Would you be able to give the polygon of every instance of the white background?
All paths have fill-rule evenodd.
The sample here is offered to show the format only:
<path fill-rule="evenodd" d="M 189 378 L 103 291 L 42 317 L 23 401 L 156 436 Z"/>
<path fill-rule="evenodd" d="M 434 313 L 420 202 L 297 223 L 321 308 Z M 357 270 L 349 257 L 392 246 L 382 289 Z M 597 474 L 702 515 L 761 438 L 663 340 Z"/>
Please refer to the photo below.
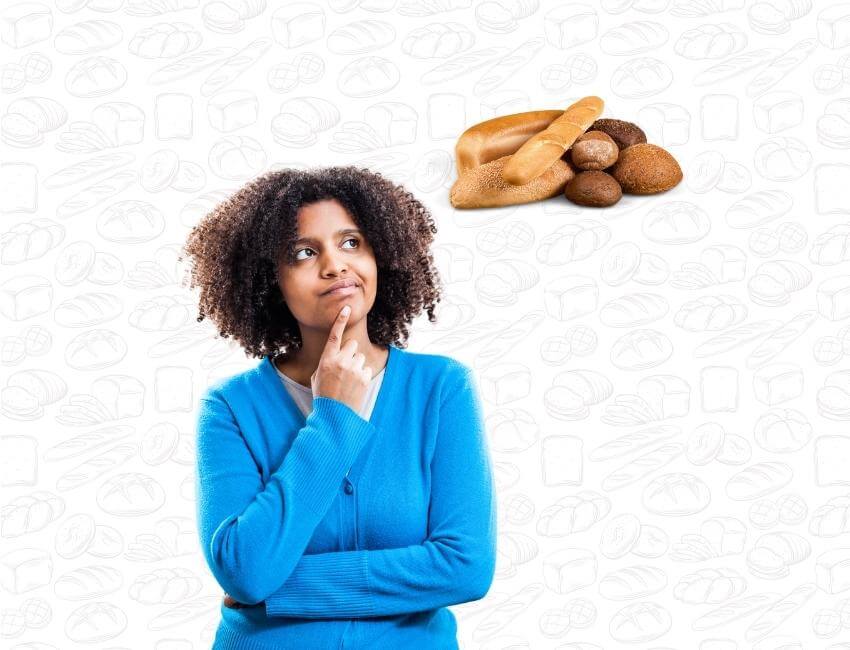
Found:
<path fill-rule="evenodd" d="M 115 1 L 8 4 L 3 8 L 2 213 L 2 469 L 3 647 L 208 648 L 219 617 L 220 591 L 203 563 L 194 532 L 193 419 L 197 396 L 213 380 L 256 364 L 206 322 L 200 325 L 177 258 L 187 232 L 215 203 L 255 175 L 275 167 L 358 164 L 402 182 L 431 210 L 440 229 L 434 251 L 446 291 L 437 325 L 418 319 L 408 348 L 451 355 L 474 367 L 485 408 L 499 502 L 499 559 L 494 584 L 485 599 L 455 607 L 462 648 L 833 648 L 850 635 L 850 442 L 847 242 L 850 111 L 850 4 L 807 0 L 628 0 L 581 4 L 531 0 L 392 0 L 277 3 Z M 606 101 L 602 116 L 635 122 L 679 160 L 685 180 L 667 194 L 625 197 L 610 209 L 581 208 L 563 198 L 493 210 L 454 210 L 449 203 L 456 139 L 464 129 L 486 118 L 529 110 L 562 109 L 587 94 Z M 95 625 L 86 640 L 68 634 L 69 622 L 90 602 L 109 602 L 117 613 L 112 625 Z M 92 566 L 108 573 L 109 592 L 74 596 L 68 579 Z M 121 511 L 109 498 L 128 480 L 149 486 L 149 501 Z M 749 597 L 762 605 L 727 617 L 705 615 Z M 109 401 L 116 377 L 130 387 L 126 401 Z M 645 446 L 599 446 L 644 434 Z M 770 619 L 769 606 L 790 596 L 793 602 Z M 675 485 L 671 494 L 652 492 L 660 480 Z M 659 446 L 671 457 L 647 466 Z M 114 447 L 110 462 L 85 463 Z M 505 56 L 525 55 L 509 74 Z M 727 333 L 727 346 L 700 346 Z M 769 466 L 771 477 L 745 480 Z"/>

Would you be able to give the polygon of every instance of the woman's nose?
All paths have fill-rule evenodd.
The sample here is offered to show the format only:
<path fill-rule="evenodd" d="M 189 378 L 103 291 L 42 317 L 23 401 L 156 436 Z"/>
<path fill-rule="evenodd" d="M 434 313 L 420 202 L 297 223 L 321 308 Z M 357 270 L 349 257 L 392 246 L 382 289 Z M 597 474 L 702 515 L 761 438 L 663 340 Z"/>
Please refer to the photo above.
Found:
<path fill-rule="evenodd" d="M 340 253 L 336 251 L 327 251 L 322 253 L 321 262 L 320 266 L 323 272 L 323 273 L 332 272 L 337 274 L 346 269 L 347 267 Z"/>

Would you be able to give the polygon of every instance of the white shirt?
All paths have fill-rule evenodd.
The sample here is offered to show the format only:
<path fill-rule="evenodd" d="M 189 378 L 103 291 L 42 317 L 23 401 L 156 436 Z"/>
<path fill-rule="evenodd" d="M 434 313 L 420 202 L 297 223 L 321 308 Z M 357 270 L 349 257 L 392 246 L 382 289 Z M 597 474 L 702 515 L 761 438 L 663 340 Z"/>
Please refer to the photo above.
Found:
<path fill-rule="evenodd" d="M 312 404 L 313 398 L 312 389 L 297 382 L 286 375 L 278 369 L 275 364 L 275 369 L 282 380 L 285 387 L 302 412 L 306 417 L 312 410 Z M 386 367 L 376 374 L 372 379 L 367 390 L 363 406 L 357 413 L 365 420 L 369 420 L 376 401 Z"/>

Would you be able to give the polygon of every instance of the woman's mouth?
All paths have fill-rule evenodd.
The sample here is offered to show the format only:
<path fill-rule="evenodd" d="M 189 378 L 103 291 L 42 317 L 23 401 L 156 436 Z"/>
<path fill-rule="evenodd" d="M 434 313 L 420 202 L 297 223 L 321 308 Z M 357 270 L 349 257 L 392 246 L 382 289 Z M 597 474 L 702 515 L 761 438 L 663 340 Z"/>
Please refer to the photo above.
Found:
<path fill-rule="evenodd" d="M 359 287 L 355 285 L 351 285 L 349 286 L 341 287 L 328 292 L 322 294 L 322 296 L 330 297 L 334 297 L 345 296 L 351 295 L 357 291 Z"/>

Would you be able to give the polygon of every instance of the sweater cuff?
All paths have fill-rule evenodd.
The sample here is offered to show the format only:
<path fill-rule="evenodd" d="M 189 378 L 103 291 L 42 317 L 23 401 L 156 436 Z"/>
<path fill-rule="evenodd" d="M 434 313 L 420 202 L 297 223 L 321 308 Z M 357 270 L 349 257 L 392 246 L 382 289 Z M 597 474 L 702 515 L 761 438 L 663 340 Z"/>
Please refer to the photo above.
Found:
<path fill-rule="evenodd" d="M 296 465 L 294 480 L 296 485 L 314 487 L 305 491 L 303 497 L 312 511 L 323 515 L 343 474 L 350 469 L 375 427 L 345 403 L 329 397 L 319 396 L 313 399 L 313 408 L 306 420 L 305 427 L 296 438 L 290 453 L 298 446 L 299 457 L 303 452 L 305 461 Z M 307 445 L 311 452 L 305 452 L 301 445 Z M 333 485 L 331 490 L 317 488 Z"/>
<path fill-rule="evenodd" d="M 310 618 L 326 618 L 330 610 L 336 618 L 373 616 L 378 614 L 372 594 L 368 587 L 367 552 L 336 553 L 332 563 L 320 554 L 303 555 L 284 585 L 264 600 L 267 616 L 292 616 Z"/>

